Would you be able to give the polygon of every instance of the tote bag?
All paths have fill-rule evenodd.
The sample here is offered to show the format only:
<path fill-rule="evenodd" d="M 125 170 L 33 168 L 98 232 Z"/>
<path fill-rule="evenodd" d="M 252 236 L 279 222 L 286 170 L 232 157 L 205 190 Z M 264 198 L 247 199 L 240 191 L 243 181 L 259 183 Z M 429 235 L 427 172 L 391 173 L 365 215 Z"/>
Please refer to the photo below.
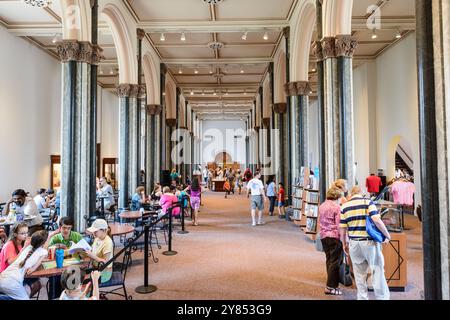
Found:
<path fill-rule="evenodd" d="M 341 263 L 339 270 L 339 282 L 345 286 L 351 286 L 353 282 L 350 270 L 350 266 L 347 262 L 347 260 L 345 254 L 343 253 L 344 256 Z"/>
<path fill-rule="evenodd" d="M 383 242 L 384 242 L 386 238 L 385 236 L 378 228 L 371 218 L 369 214 L 367 208 L 366 210 L 366 230 L 368 234 L 373 240 L 373 241 L 382 243 Z"/>

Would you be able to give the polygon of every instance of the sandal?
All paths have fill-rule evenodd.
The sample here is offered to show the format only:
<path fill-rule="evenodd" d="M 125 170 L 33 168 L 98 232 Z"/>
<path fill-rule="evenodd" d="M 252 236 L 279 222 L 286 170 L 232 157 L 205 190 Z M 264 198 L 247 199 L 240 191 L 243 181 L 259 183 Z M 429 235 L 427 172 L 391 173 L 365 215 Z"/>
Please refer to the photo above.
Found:
<path fill-rule="evenodd" d="M 341 296 L 343 294 L 340 288 L 334 288 L 326 287 L 326 291 L 324 293 L 327 295 L 332 295 Z"/>

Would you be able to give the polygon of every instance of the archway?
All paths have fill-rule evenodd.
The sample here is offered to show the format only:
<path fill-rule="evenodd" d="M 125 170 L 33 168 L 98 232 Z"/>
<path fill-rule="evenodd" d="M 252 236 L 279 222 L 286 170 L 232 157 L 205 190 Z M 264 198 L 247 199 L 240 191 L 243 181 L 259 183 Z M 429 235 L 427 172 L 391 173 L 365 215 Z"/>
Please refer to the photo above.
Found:
<path fill-rule="evenodd" d="M 158 77 L 159 73 L 156 63 L 153 58 L 149 52 L 144 55 L 143 60 L 143 69 L 146 86 L 147 92 L 147 104 L 160 104 L 160 94 L 159 83 L 160 81 Z"/>

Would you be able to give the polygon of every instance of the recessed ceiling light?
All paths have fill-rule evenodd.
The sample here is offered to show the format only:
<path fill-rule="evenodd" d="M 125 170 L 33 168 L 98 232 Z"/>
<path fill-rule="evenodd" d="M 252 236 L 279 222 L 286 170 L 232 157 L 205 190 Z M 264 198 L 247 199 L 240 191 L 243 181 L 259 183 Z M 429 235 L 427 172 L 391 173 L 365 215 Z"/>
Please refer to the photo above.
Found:
<path fill-rule="evenodd" d="M 111 68 L 109 73 L 111 74 L 109 75 L 113 75 L 114 73 L 114 72 L 113 68 Z"/>
<path fill-rule="evenodd" d="M 199 72 L 197 68 L 194 70 L 195 75 L 196 74 L 200 73 Z"/>
<path fill-rule="evenodd" d="M 161 33 L 160 40 L 161 41 L 165 41 L 165 37 L 164 33 Z"/>
<path fill-rule="evenodd" d="M 58 35 L 56 34 L 52 40 L 52 43 L 56 44 L 54 43 L 58 42 Z"/>
<path fill-rule="evenodd" d="M 246 89 L 244 89 L 244 95 L 247 95 Z"/>
<path fill-rule="evenodd" d="M 246 30 L 246 33 L 245 31 L 241 37 L 241 39 L 245 41 L 246 39 L 247 41 L 247 36 L 248 32 Z"/>
<path fill-rule="evenodd" d="M 194 95 L 194 92 L 195 91 L 191 90 L 190 95 Z"/>
<path fill-rule="evenodd" d="M 267 30 L 264 34 L 263 38 L 264 40 L 268 40 L 269 38 Z"/>
<path fill-rule="evenodd" d="M 181 41 L 185 41 L 186 39 L 185 33 L 183 31 L 181 34 L 181 39 L 180 37 Z"/>
<path fill-rule="evenodd" d="M 217 94 L 215 90 L 213 94 L 215 97 Z"/>
<path fill-rule="evenodd" d="M 244 69 L 241 67 L 240 73 L 243 74 L 244 73 Z"/>
<path fill-rule="evenodd" d="M 314 68 L 313 67 L 312 72 L 316 72 L 316 69 Z"/>
<path fill-rule="evenodd" d="M 99 74 L 102 75 L 104 74 L 102 73 L 104 73 L 102 68 L 100 66 L 99 70 Z"/>
<path fill-rule="evenodd" d="M 400 39 L 402 36 L 401 32 L 402 31 L 398 30 L 396 36 L 397 39 Z"/>
<path fill-rule="evenodd" d="M 182 74 L 183 72 L 181 69 L 181 67 L 178 71 L 179 74 Z"/>
<path fill-rule="evenodd" d="M 373 32 L 371 37 L 372 39 L 376 39 L 377 37 L 376 31 L 375 30 L 377 29 L 373 29 Z"/>
<path fill-rule="evenodd" d="M 202 91 L 202 96 L 206 95 L 205 94 L 203 90 Z"/>

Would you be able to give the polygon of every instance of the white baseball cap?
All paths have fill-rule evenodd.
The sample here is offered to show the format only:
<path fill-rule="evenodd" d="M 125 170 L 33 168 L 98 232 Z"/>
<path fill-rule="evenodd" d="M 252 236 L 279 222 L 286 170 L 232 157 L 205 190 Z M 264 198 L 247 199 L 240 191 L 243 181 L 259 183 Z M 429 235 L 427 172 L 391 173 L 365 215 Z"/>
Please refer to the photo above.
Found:
<path fill-rule="evenodd" d="M 88 232 L 93 233 L 99 230 L 107 230 L 108 228 L 108 223 L 103 219 L 96 219 L 93 223 L 91 227 L 87 229 Z"/>

